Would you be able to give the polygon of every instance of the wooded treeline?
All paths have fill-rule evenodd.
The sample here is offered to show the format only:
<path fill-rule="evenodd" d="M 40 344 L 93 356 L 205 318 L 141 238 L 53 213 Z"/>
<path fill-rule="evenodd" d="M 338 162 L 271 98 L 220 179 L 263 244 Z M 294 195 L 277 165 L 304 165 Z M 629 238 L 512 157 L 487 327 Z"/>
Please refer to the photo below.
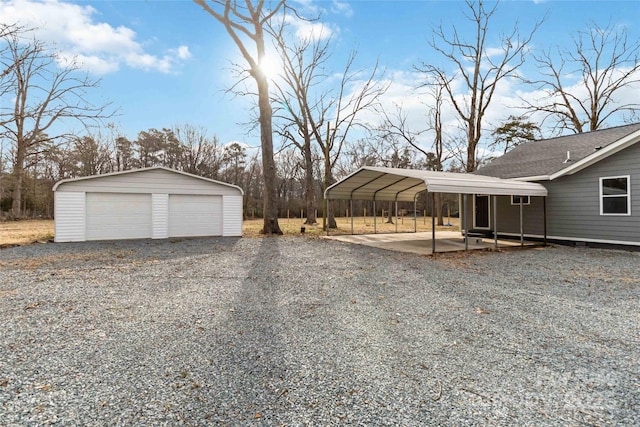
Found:
<path fill-rule="evenodd" d="M 53 213 L 53 185 L 60 180 L 129 170 L 146 167 L 161 166 L 240 186 L 245 191 L 244 206 L 245 218 L 262 217 L 263 186 L 261 164 L 257 152 L 249 154 L 246 148 L 237 142 L 221 145 L 215 136 L 207 136 L 206 130 L 189 124 L 180 124 L 170 128 L 142 130 L 133 141 L 117 134 L 77 137 L 70 141 L 47 148 L 37 155 L 31 156 L 24 173 L 23 206 L 23 217 L 51 217 Z M 278 210 L 280 217 L 307 217 L 307 209 L 305 201 L 306 178 L 300 165 L 302 161 L 296 149 L 286 148 L 276 153 Z M 396 157 L 384 160 L 377 151 L 380 147 L 376 147 L 363 140 L 347 149 L 342 160 L 337 166 L 337 175 L 341 177 L 359 166 L 390 166 L 428 168 L 433 167 L 422 163 L 416 153 L 406 149 Z M 12 182 L 13 176 L 10 172 L 10 163 L 4 163 L 0 189 L 2 211 L 8 213 L 11 209 Z M 313 157 L 314 171 L 313 183 L 316 194 L 323 194 L 322 157 L 315 152 Z M 361 215 L 365 208 L 371 213 L 371 203 L 355 203 L 354 209 Z M 344 215 L 349 206 L 337 203 L 338 215 Z M 418 207 L 420 211 L 432 208 L 421 198 Z M 379 205 L 378 210 L 388 210 L 388 205 Z"/>
<path fill-rule="evenodd" d="M 142 130 L 131 141 L 110 123 L 116 111 L 110 104 L 93 105 L 87 101 L 87 92 L 97 90 L 99 81 L 91 79 L 73 60 L 62 64 L 53 48 L 33 38 L 32 31 L 17 24 L 0 26 L 0 214 L 12 217 L 53 215 L 51 187 L 58 180 L 153 166 L 163 166 L 238 185 L 245 190 L 245 216 L 265 217 L 264 233 L 279 234 L 277 216 L 304 216 L 307 223 L 316 223 L 324 188 L 364 165 L 473 172 L 492 154 L 500 154 L 525 141 L 564 133 L 593 131 L 613 123 L 638 121 L 639 103 L 622 101 L 621 93 L 640 84 L 640 40 L 630 40 L 625 29 L 609 24 L 603 28 L 591 22 L 573 36 L 571 46 L 533 48 L 536 33 L 544 24 L 543 17 L 530 28 L 494 28 L 498 5 L 466 0 L 455 26 L 434 25 L 424 56 L 438 61 L 421 61 L 409 71 L 417 75 L 416 92 L 425 109 L 423 126 L 411 126 L 404 105 L 383 100 L 393 80 L 376 64 L 358 69 L 356 50 L 345 58 L 340 68 L 332 58 L 334 41 L 329 33 L 300 36 L 292 22 L 302 17 L 284 0 L 268 9 L 263 1 L 193 0 L 225 28 L 247 63 L 238 67 L 238 83 L 229 91 L 255 99 L 254 119 L 245 120 L 248 129 L 260 130 L 260 149 L 251 149 L 238 142 L 221 144 L 213 131 L 187 124 L 167 124 L 168 128 Z M 502 85 L 536 91 L 536 98 L 521 98 L 518 112 L 499 123 L 488 123 L 486 118 Z M 281 74 L 271 80 L 261 68 L 268 42 L 279 55 Z M 455 209 L 456 198 L 437 198 L 435 211 L 441 218 L 443 206 Z M 334 204 L 326 225 L 334 227 L 333 214 L 344 215 L 347 204 Z M 421 197 L 418 210 L 432 209 Z M 365 204 L 357 203 L 354 210 L 359 213 Z M 525 64 L 531 64 L 527 73 L 520 72 Z M 390 212 L 394 206 L 377 206 Z M 238 32 L 250 37 L 245 42 Z M 70 131 L 74 125 L 82 131 Z"/>

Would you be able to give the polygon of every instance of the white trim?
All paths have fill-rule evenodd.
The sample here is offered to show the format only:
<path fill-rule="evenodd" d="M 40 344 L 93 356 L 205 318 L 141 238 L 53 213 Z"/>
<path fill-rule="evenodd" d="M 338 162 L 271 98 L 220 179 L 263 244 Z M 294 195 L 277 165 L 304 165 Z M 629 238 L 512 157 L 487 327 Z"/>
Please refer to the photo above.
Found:
<path fill-rule="evenodd" d="M 636 246 L 640 246 L 640 242 L 634 241 L 625 241 L 613 240 L 601 239 L 579 238 L 575 237 L 555 236 L 548 235 L 546 240 L 559 240 L 577 242 L 586 242 L 593 243 L 612 244 L 619 245 Z M 520 233 L 512 233 L 500 232 L 497 234 L 507 236 L 520 237 Z M 529 237 L 543 239 L 544 237 L 543 235 L 531 234 L 524 234 L 525 238 Z"/>
<path fill-rule="evenodd" d="M 473 202 L 472 207 L 473 216 L 472 214 L 473 228 L 476 229 L 487 230 L 491 229 L 491 195 L 485 194 L 474 194 L 472 198 Z M 481 227 L 476 225 L 476 199 L 478 196 L 487 197 L 487 221 L 488 225 L 485 227 Z"/>
<path fill-rule="evenodd" d="M 640 129 L 597 151 L 566 168 L 555 173 L 550 176 L 550 181 L 561 177 L 565 175 L 570 175 L 580 171 L 596 163 L 601 160 L 614 154 L 640 141 Z"/>
<path fill-rule="evenodd" d="M 631 182 L 630 175 L 621 175 L 619 176 L 613 176 L 599 177 L 599 196 L 600 212 L 600 216 L 631 216 Z M 605 196 L 603 193 L 603 180 L 610 179 L 618 179 L 623 177 L 627 182 L 627 192 L 625 197 L 627 198 L 627 213 L 604 213 L 603 208 L 603 199 Z M 624 197 L 621 195 L 610 195 L 606 197 Z"/>
<path fill-rule="evenodd" d="M 540 175 L 536 176 L 519 177 L 509 178 L 518 181 L 524 181 L 528 182 L 533 181 L 546 181 L 550 180 L 550 175 Z"/>
<path fill-rule="evenodd" d="M 522 203 L 523 206 L 530 205 L 530 196 L 527 195 L 523 196 L 516 195 L 512 195 L 511 197 L 510 195 L 510 201 L 512 206 L 520 206 L 520 203 L 518 202 L 514 202 L 514 199 L 515 197 L 526 198 L 527 201 Z"/>

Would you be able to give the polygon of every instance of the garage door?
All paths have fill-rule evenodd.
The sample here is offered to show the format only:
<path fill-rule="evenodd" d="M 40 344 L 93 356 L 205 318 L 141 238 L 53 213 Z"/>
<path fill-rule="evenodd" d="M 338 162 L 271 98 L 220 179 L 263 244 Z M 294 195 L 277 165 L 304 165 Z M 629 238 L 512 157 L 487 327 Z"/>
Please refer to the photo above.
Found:
<path fill-rule="evenodd" d="M 218 236 L 222 235 L 222 196 L 190 195 L 169 195 L 169 237 L 208 236 Z"/>
<path fill-rule="evenodd" d="M 104 240 L 123 239 L 150 238 L 152 233 L 152 219 L 151 194 L 98 193 L 86 193 L 86 240 Z"/>

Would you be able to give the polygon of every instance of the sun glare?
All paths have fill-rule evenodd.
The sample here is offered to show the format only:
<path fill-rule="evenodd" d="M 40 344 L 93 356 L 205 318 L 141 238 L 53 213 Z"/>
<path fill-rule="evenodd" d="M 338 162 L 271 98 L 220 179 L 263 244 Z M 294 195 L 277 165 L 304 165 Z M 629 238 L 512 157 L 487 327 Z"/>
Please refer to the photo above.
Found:
<path fill-rule="evenodd" d="M 260 68 L 266 76 L 268 80 L 273 80 L 277 78 L 280 73 L 280 68 L 276 61 L 275 61 L 270 57 L 265 56 L 262 60 L 260 64 Z"/>

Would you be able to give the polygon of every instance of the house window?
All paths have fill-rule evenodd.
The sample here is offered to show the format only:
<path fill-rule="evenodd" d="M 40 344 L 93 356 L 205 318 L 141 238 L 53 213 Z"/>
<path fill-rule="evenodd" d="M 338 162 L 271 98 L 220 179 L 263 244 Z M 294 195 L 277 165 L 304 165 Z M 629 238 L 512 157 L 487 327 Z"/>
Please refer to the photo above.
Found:
<path fill-rule="evenodd" d="M 529 205 L 530 203 L 530 201 L 529 196 L 516 196 L 512 195 L 511 198 L 511 205 L 520 205 L 521 198 L 522 200 L 522 204 L 525 205 Z"/>
<path fill-rule="evenodd" d="M 631 215 L 630 176 L 619 176 L 617 177 L 604 177 L 600 178 L 600 211 L 601 215 Z"/>

